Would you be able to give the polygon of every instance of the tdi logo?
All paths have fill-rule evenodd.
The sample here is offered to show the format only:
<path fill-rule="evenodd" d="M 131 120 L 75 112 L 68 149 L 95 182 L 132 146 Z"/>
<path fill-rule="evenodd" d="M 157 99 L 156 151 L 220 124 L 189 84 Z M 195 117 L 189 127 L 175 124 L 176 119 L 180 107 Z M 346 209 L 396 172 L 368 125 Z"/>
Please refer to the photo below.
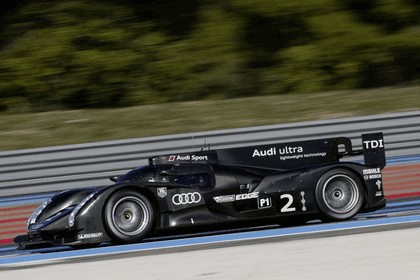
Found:
<path fill-rule="evenodd" d="M 382 148 L 384 147 L 382 138 L 381 140 L 375 140 L 365 141 L 363 142 L 366 149 L 371 149 Z"/>

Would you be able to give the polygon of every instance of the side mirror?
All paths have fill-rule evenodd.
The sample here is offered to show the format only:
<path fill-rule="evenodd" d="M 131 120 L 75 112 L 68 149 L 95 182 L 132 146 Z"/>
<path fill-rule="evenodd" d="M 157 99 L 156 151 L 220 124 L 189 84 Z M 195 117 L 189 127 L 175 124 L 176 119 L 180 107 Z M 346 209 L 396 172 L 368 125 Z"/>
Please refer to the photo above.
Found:
<path fill-rule="evenodd" d="M 113 176 L 109 178 L 111 181 L 116 182 L 119 180 L 120 176 Z"/>

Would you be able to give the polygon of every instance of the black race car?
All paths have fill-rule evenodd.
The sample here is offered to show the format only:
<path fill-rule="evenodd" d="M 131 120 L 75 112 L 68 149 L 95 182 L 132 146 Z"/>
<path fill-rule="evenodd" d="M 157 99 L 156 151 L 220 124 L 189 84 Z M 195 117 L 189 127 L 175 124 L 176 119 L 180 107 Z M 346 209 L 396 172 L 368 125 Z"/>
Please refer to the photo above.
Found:
<path fill-rule="evenodd" d="M 313 219 L 328 221 L 348 220 L 360 212 L 373 211 L 384 207 L 386 203 L 383 190 L 381 170 L 386 166 L 383 133 L 362 134 L 363 149 L 353 150 L 351 139 L 344 137 L 243 147 L 158 156 L 149 159 L 149 164 L 135 169 L 122 176 L 111 177 L 115 184 L 101 188 L 72 189 L 57 194 L 43 203 L 28 220 L 28 234 L 14 238 L 21 249 L 42 245 L 69 245 L 75 247 L 93 246 L 102 242 L 125 243 L 141 242 L 145 237 L 154 236 L 169 229 L 186 228 L 210 228 L 221 224 L 226 225 L 231 222 L 266 223 L 277 223 L 283 225 L 299 225 Z M 363 155 L 364 163 L 343 161 L 344 157 Z"/>

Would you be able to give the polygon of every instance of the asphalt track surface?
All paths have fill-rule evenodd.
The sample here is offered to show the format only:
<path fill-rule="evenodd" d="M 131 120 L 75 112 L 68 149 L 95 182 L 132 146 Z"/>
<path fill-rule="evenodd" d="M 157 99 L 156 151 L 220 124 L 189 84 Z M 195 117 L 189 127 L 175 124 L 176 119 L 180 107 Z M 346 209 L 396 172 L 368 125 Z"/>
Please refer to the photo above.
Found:
<path fill-rule="evenodd" d="M 403 230 L 340 236 L 324 238 L 265 243 L 246 246 L 212 248 L 204 250 L 190 251 L 141 256 L 123 256 L 113 259 L 103 259 L 99 261 L 81 261 L 69 263 L 59 263 L 47 266 L 38 265 L 22 269 L 6 270 L 0 272 L 2 279 L 58 279 L 62 280 L 73 279 L 169 279 L 173 280 L 190 279 L 314 279 L 418 279 L 420 268 L 418 264 L 420 260 L 420 243 L 416 241 L 420 233 L 420 228 Z"/>

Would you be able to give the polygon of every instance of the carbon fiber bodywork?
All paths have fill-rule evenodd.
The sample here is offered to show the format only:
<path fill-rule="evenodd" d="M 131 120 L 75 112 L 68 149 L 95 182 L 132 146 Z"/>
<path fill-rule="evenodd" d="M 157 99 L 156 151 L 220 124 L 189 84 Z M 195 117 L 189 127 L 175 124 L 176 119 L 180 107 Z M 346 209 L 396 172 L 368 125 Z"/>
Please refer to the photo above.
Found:
<path fill-rule="evenodd" d="M 249 222 L 249 221 L 286 224 L 303 223 L 312 219 L 320 219 L 338 220 L 350 218 L 359 212 L 372 211 L 384 207 L 386 203 L 383 191 L 381 171 L 385 165 L 385 153 L 382 133 L 362 135 L 363 150 L 353 151 L 350 139 L 345 137 L 266 145 L 158 156 L 149 159 L 149 165 L 137 168 L 122 176 L 114 178 L 115 184 L 104 188 L 71 190 L 57 194 L 37 209 L 28 222 L 28 235 L 15 237 L 15 241 L 22 248 L 44 245 L 92 246 L 102 242 L 122 242 L 116 239 L 115 231 L 110 225 L 112 221 L 118 227 L 118 223 L 108 217 L 118 216 L 114 207 L 111 212 L 107 210 L 117 194 L 124 201 L 124 194 L 140 193 L 140 200 L 147 200 L 152 215 L 146 219 L 148 225 L 147 236 L 152 236 L 169 229 L 203 227 L 232 222 Z M 340 190 L 354 189 L 357 196 L 352 209 L 337 211 L 338 215 L 329 215 L 329 198 L 323 191 L 328 185 L 320 186 L 321 182 L 333 180 L 334 176 L 340 176 L 345 179 L 338 182 L 332 191 L 339 201 Z M 364 162 L 345 162 L 343 157 L 364 155 Z M 341 187 L 346 181 L 350 182 L 349 187 Z M 329 174 L 334 174 L 328 178 L 324 178 Z"/>

